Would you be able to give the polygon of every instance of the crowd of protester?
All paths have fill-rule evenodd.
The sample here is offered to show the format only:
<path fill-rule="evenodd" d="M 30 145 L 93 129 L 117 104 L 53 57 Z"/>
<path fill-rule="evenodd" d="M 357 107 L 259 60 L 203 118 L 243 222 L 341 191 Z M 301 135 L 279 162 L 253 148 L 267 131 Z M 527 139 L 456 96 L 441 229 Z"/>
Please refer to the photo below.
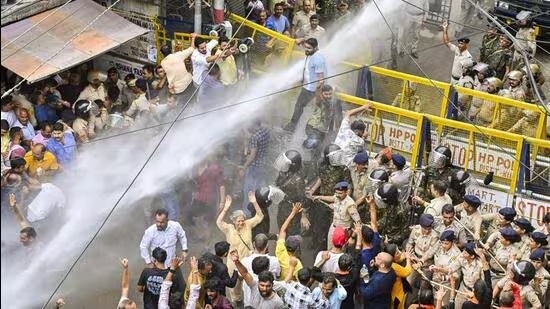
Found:
<path fill-rule="evenodd" d="M 274 142 L 270 128 L 260 120 L 250 121 L 241 134 L 196 165 L 187 189 L 170 188 L 158 194 L 164 208 L 145 210 L 148 226 L 139 245 L 144 267 L 136 286 L 142 297 L 130 292 L 129 259 L 122 259 L 122 291 L 118 309 L 137 308 L 136 298 L 143 297 L 143 308 L 492 308 L 541 308 L 548 303 L 550 212 L 537 227 L 510 207 L 501 207 L 497 214 L 480 214 L 481 199 L 464 193 L 468 172 L 452 166 L 450 148 L 436 146 L 418 191 L 411 187 L 413 174 L 404 155 L 388 147 L 372 155 L 365 151 L 369 133 L 363 118 L 369 114 L 369 105 L 345 111 L 326 80 L 326 64 L 317 44 L 325 30 L 318 23 L 348 20 L 352 14 L 346 1 L 331 5 L 309 1 L 275 4 L 271 16 L 260 0 L 246 2 L 249 18 L 268 28 L 296 38 L 308 57 L 304 71 L 302 89 L 286 131 L 295 131 L 304 115 L 306 136 L 301 149 L 284 150 L 272 164 L 268 153 Z M 161 46 L 163 58 L 159 65 L 145 65 L 139 77 L 131 74 L 122 77 L 115 67 L 104 72 L 83 66 L 58 74 L 55 78 L 22 87 L 2 99 L 2 202 L 7 201 L 10 215 L 3 208 L 2 216 L 11 216 L 20 227 L 20 242 L 29 260 L 40 251 L 47 237 L 40 233 L 60 215 L 67 202 L 63 190 L 54 183 L 75 164 L 87 143 L 111 134 L 160 122 L 176 107 L 191 103 L 206 108 L 218 105 L 215 99 L 237 88 L 244 75 L 237 63 L 237 42 L 222 35 L 208 42 L 192 34 L 188 49 L 178 44 Z M 477 65 L 467 51 L 469 38 L 458 39 L 458 46 L 450 43 L 444 26 L 444 41 L 456 55 L 452 73 L 452 83 L 524 101 L 535 100 L 522 71 L 522 60 L 512 57 L 511 43 L 491 26 L 483 42 Z M 527 111 L 507 111 L 506 122 L 482 118 L 489 103 L 459 96 L 460 116 L 485 126 L 528 135 L 535 123 Z M 396 98 L 394 106 L 413 96 L 409 108 L 420 112 L 420 100 L 411 84 L 409 91 Z M 530 65 L 539 86 L 545 82 L 539 67 Z M 269 183 L 271 168 L 277 171 L 275 183 Z M 309 260 L 301 253 L 311 249 L 315 258 Z M 302 115 L 307 104 L 314 105 L 310 114 Z M 219 232 L 213 232 L 210 223 L 215 221 Z M 311 162 L 306 162 L 304 152 L 312 154 Z M 504 49 L 501 61 L 492 61 Z M 356 2 L 353 9 L 360 9 L 364 3 Z M 179 195 L 189 195 L 192 199 L 178 199 Z M 189 255 L 194 246 L 198 256 Z M 509 87 L 501 86 L 505 76 Z"/>

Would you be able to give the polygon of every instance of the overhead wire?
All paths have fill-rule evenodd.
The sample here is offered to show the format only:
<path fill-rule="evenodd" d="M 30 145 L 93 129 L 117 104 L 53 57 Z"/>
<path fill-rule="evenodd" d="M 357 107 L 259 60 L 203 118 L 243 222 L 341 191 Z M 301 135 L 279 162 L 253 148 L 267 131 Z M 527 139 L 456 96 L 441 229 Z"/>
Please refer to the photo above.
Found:
<path fill-rule="evenodd" d="M 34 70 L 25 77 L 18 83 L 11 88 L 4 92 L 1 97 L 2 99 L 11 93 L 20 86 L 26 81 L 35 73 L 47 63 L 61 52 L 78 37 L 83 33 L 93 24 L 106 13 L 117 4 L 122 0 L 117 0 L 114 2 L 91 21 L 83 28 L 70 39 L 57 51 L 49 57 L 41 62 Z"/>
<path fill-rule="evenodd" d="M 161 136 L 160 140 L 158 141 L 153 149 L 125 189 L 117 200 L 104 219 L 97 230 L 92 236 L 76 259 L 72 264 L 57 286 L 41 309 L 45 309 L 48 305 L 74 268 L 83 256 L 92 243 L 97 237 L 117 207 L 135 183 L 145 168 L 151 160 L 165 139 L 168 134 L 174 126 L 202 85 L 206 77 L 215 66 L 210 66 L 204 77 L 189 98 L 173 121 L 170 122 L 169 126 Z M 244 20 L 230 38 L 230 42 L 235 37 L 242 27 L 244 23 Z M 245 19 L 247 19 L 253 10 L 251 10 L 248 14 Z M 229 43 L 225 48 L 230 48 Z M 109 10 L 116 2 L 108 8 Z M 199 1 L 201 0 L 194 0 Z"/>
<path fill-rule="evenodd" d="M 67 2 L 60 6 L 56 8 L 46 16 L 30 27 L 28 28 L 16 37 L 2 46 L 1 45 L 0 50 L 3 50 L 10 45 L 19 39 L 27 33 L 39 25 L 58 11 L 70 3 L 71 3 L 72 0 L 68 0 Z M 48 29 L 47 29 L 41 34 L 31 40 L 21 47 L 18 49 L 20 50 L 24 48 L 37 39 L 41 37 L 60 23 L 66 20 L 64 19 L 60 19 L 60 21 Z M 12 56 L 14 54 L 18 52 L 16 50 L 16 52 L 4 57 L 4 61 L 8 58 Z"/>
<path fill-rule="evenodd" d="M 464 115 L 464 114 L 452 100 L 443 93 L 443 92 L 426 73 L 419 64 L 410 53 L 406 53 L 425 77 L 442 96 L 456 109 L 458 113 Z M 521 160 L 507 151 L 501 146 L 497 143 L 492 143 L 497 147 L 504 153 L 509 156 L 515 161 L 516 161 L 526 169 L 531 170 L 529 166 L 525 165 Z M 478 125 L 471 121 L 469 121 L 468 117 L 464 117 L 470 125 L 471 125 L 482 135 L 489 141 L 492 141 L 494 138 L 486 134 L 482 131 Z M 372 0 L 388 28 L 393 35 L 395 35 L 391 26 L 387 20 L 386 16 L 383 13 L 378 5 L 377 0 Z M 442 141 L 440 141 L 441 146 Z"/>

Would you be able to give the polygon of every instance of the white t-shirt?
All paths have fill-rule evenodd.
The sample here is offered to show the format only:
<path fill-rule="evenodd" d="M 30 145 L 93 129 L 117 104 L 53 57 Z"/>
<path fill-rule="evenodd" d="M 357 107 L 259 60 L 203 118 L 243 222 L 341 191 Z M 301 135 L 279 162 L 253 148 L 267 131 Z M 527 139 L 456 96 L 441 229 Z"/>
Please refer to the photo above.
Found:
<path fill-rule="evenodd" d="M 14 126 L 14 125 L 17 120 L 17 118 L 13 110 L 11 110 L 6 112 L 2 111 L 1 114 L 1 119 L 5 119 L 8 123 L 10 128 Z"/>
<path fill-rule="evenodd" d="M 343 255 L 343 251 L 342 253 L 335 253 L 329 252 L 330 258 L 325 262 L 321 268 L 322 272 L 331 272 L 333 273 L 339 270 L 338 262 L 339 258 Z M 321 260 L 323 251 L 322 251 L 317 254 L 314 264 L 315 265 L 317 265 Z"/>
<path fill-rule="evenodd" d="M 47 218 L 50 213 L 57 208 L 64 208 L 66 204 L 66 198 L 62 190 L 58 187 L 53 184 L 49 183 L 43 183 L 41 186 L 41 190 L 31 203 L 28 206 L 27 216 L 27 220 L 32 223 Z"/>
<path fill-rule="evenodd" d="M 211 52 L 214 47 L 218 44 L 218 40 L 212 40 L 206 44 L 206 53 L 204 54 L 200 53 L 198 49 L 194 50 L 191 56 L 192 65 L 193 67 L 193 74 L 192 79 L 195 84 L 200 84 L 202 80 L 203 73 L 208 70 L 209 64 L 206 60 L 207 57 L 211 56 Z"/>

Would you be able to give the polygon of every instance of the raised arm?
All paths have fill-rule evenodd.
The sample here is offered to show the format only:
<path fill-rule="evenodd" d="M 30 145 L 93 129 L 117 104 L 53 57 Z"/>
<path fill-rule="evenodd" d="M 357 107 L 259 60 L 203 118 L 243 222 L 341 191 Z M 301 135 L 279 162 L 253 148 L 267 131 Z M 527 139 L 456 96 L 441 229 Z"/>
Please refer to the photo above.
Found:
<path fill-rule="evenodd" d="M 292 210 L 285 221 L 282 225 L 279 232 L 278 239 L 286 240 L 286 236 L 288 227 L 290 223 L 295 216 L 302 211 L 302 204 L 298 202 L 297 203 L 293 203 L 293 207 Z"/>
<path fill-rule="evenodd" d="M 247 285 L 251 286 L 254 285 L 254 280 L 253 278 L 244 265 L 240 262 L 238 253 L 236 250 L 232 250 L 230 253 L 231 258 L 240 274 Z"/>
<path fill-rule="evenodd" d="M 226 226 L 227 224 L 222 221 L 231 205 L 232 201 L 232 199 L 230 195 L 227 195 L 225 198 L 225 203 L 223 208 L 219 214 L 217 220 L 216 219 L 216 224 L 218 227 L 222 232 L 226 230 Z"/>
<path fill-rule="evenodd" d="M 179 267 L 184 263 L 182 259 L 176 256 L 171 262 L 168 274 L 166 276 L 161 286 L 161 290 L 159 295 L 158 308 L 161 309 L 169 309 L 169 295 L 170 289 L 172 285 L 172 280 L 174 275 Z"/>
<path fill-rule="evenodd" d="M 121 289 L 121 296 L 124 297 L 128 298 L 129 293 L 129 289 L 130 277 L 128 267 L 128 259 L 123 257 L 120 261 L 123 271 L 122 270 Z"/>
<path fill-rule="evenodd" d="M 449 45 L 450 42 L 448 36 L 448 22 L 446 21 L 442 24 L 443 34 L 443 41 L 445 45 Z"/>
<path fill-rule="evenodd" d="M 367 195 L 366 202 L 367 202 L 369 206 L 370 218 L 370 223 L 371 227 L 374 232 L 378 232 L 378 228 L 379 228 L 378 224 L 377 215 L 377 211 L 375 201 L 373 196 L 369 195 L 368 197 Z"/>
<path fill-rule="evenodd" d="M 363 105 L 354 109 L 352 109 L 346 112 L 344 117 L 347 119 L 348 119 L 352 116 L 353 116 L 364 111 L 368 111 L 371 105 L 370 103 L 367 103 Z"/>
<path fill-rule="evenodd" d="M 248 191 L 248 197 L 249 201 L 253 206 L 255 210 L 255 216 L 252 218 L 247 220 L 248 225 L 252 226 L 250 227 L 254 227 L 257 225 L 263 220 L 264 216 L 262 210 L 256 200 L 254 192 L 250 191 L 249 193 Z"/>
<path fill-rule="evenodd" d="M 31 225 L 23 215 L 17 203 L 16 197 L 14 193 L 9 194 L 9 199 L 10 207 L 14 213 L 15 217 L 21 228 L 23 228 L 31 226 Z"/>

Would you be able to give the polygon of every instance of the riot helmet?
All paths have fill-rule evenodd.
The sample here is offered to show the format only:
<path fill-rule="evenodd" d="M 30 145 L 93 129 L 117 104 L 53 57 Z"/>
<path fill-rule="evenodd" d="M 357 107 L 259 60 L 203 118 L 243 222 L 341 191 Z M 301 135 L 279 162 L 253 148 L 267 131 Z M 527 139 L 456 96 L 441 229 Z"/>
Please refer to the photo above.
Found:
<path fill-rule="evenodd" d="M 447 146 L 442 146 L 442 145 L 437 147 L 430 153 L 429 162 L 429 166 L 433 167 L 438 169 L 447 167 L 447 166 L 451 165 L 452 156 L 452 152 L 451 151 Z"/>
<path fill-rule="evenodd" d="M 74 112 L 77 117 L 84 119 L 88 119 L 90 115 L 90 111 L 91 111 L 93 107 L 93 103 L 91 101 L 85 100 L 79 100 L 75 103 L 74 108 Z"/>
<path fill-rule="evenodd" d="M 324 149 L 324 162 L 329 164 L 333 166 L 341 166 L 346 165 L 346 161 L 345 154 L 339 146 L 335 144 L 328 144 Z"/>
<path fill-rule="evenodd" d="M 472 70 L 476 71 L 476 72 L 484 74 L 486 77 L 488 72 L 489 74 L 490 69 L 489 65 L 485 63 L 479 62 L 473 66 Z"/>
<path fill-rule="evenodd" d="M 450 187 L 455 189 L 460 192 L 464 192 L 465 188 L 469 185 L 472 179 L 472 178 L 468 172 L 464 170 L 459 170 L 455 172 L 454 172 L 452 176 L 451 177 Z"/>
<path fill-rule="evenodd" d="M 375 203 L 377 207 L 382 209 L 398 205 L 399 199 L 399 191 L 396 186 L 390 183 L 384 183 L 378 187 L 374 194 Z"/>
<path fill-rule="evenodd" d="M 501 89 L 503 84 L 501 79 L 500 79 L 496 77 L 490 77 L 486 79 L 486 81 L 488 85 L 487 92 L 490 93 L 494 93 L 498 92 L 499 89 Z"/>
<path fill-rule="evenodd" d="M 380 187 L 380 185 L 389 181 L 389 175 L 387 171 L 385 169 L 381 168 L 376 168 L 369 174 L 368 179 L 368 183 L 366 187 L 365 188 L 366 193 L 374 194 L 376 190 Z"/>
<path fill-rule="evenodd" d="M 296 172 L 300 170 L 302 166 L 302 156 L 298 151 L 294 150 L 289 150 L 280 155 L 275 161 L 274 165 L 275 169 L 281 172 Z"/>
<path fill-rule="evenodd" d="M 270 189 L 269 187 L 262 187 L 255 190 L 255 197 L 258 204 L 261 208 L 266 208 L 272 204 L 271 200 L 269 199 Z"/>
<path fill-rule="evenodd" d="M 522 80 L 523 77 L 523 73 L 522 72 L 517 70 L 513 70 L 507 74 L 508 79 L 511 80 L 515 80 L 519 81 Z"/>
<path fill-rule="evenodd" d="M 533 75 L 536 75 L 540 73 L 540 69 L 539 65 L 535 63 L 530 63 L 532 64 L 529 64 L 530 69 Z M 527 69 L 524 65 L 521 70 L 523 73 L 523 74 L 527 75 Z"/>
<path fill-rule="evenodd" d="M 514 276 L 513 281 L 523 286 L 528 285 L 530 281 L 534 278 L 536 270 L 534 266 L 531 262 L 524 260 L 513 263 L 512 270 Z"/>

